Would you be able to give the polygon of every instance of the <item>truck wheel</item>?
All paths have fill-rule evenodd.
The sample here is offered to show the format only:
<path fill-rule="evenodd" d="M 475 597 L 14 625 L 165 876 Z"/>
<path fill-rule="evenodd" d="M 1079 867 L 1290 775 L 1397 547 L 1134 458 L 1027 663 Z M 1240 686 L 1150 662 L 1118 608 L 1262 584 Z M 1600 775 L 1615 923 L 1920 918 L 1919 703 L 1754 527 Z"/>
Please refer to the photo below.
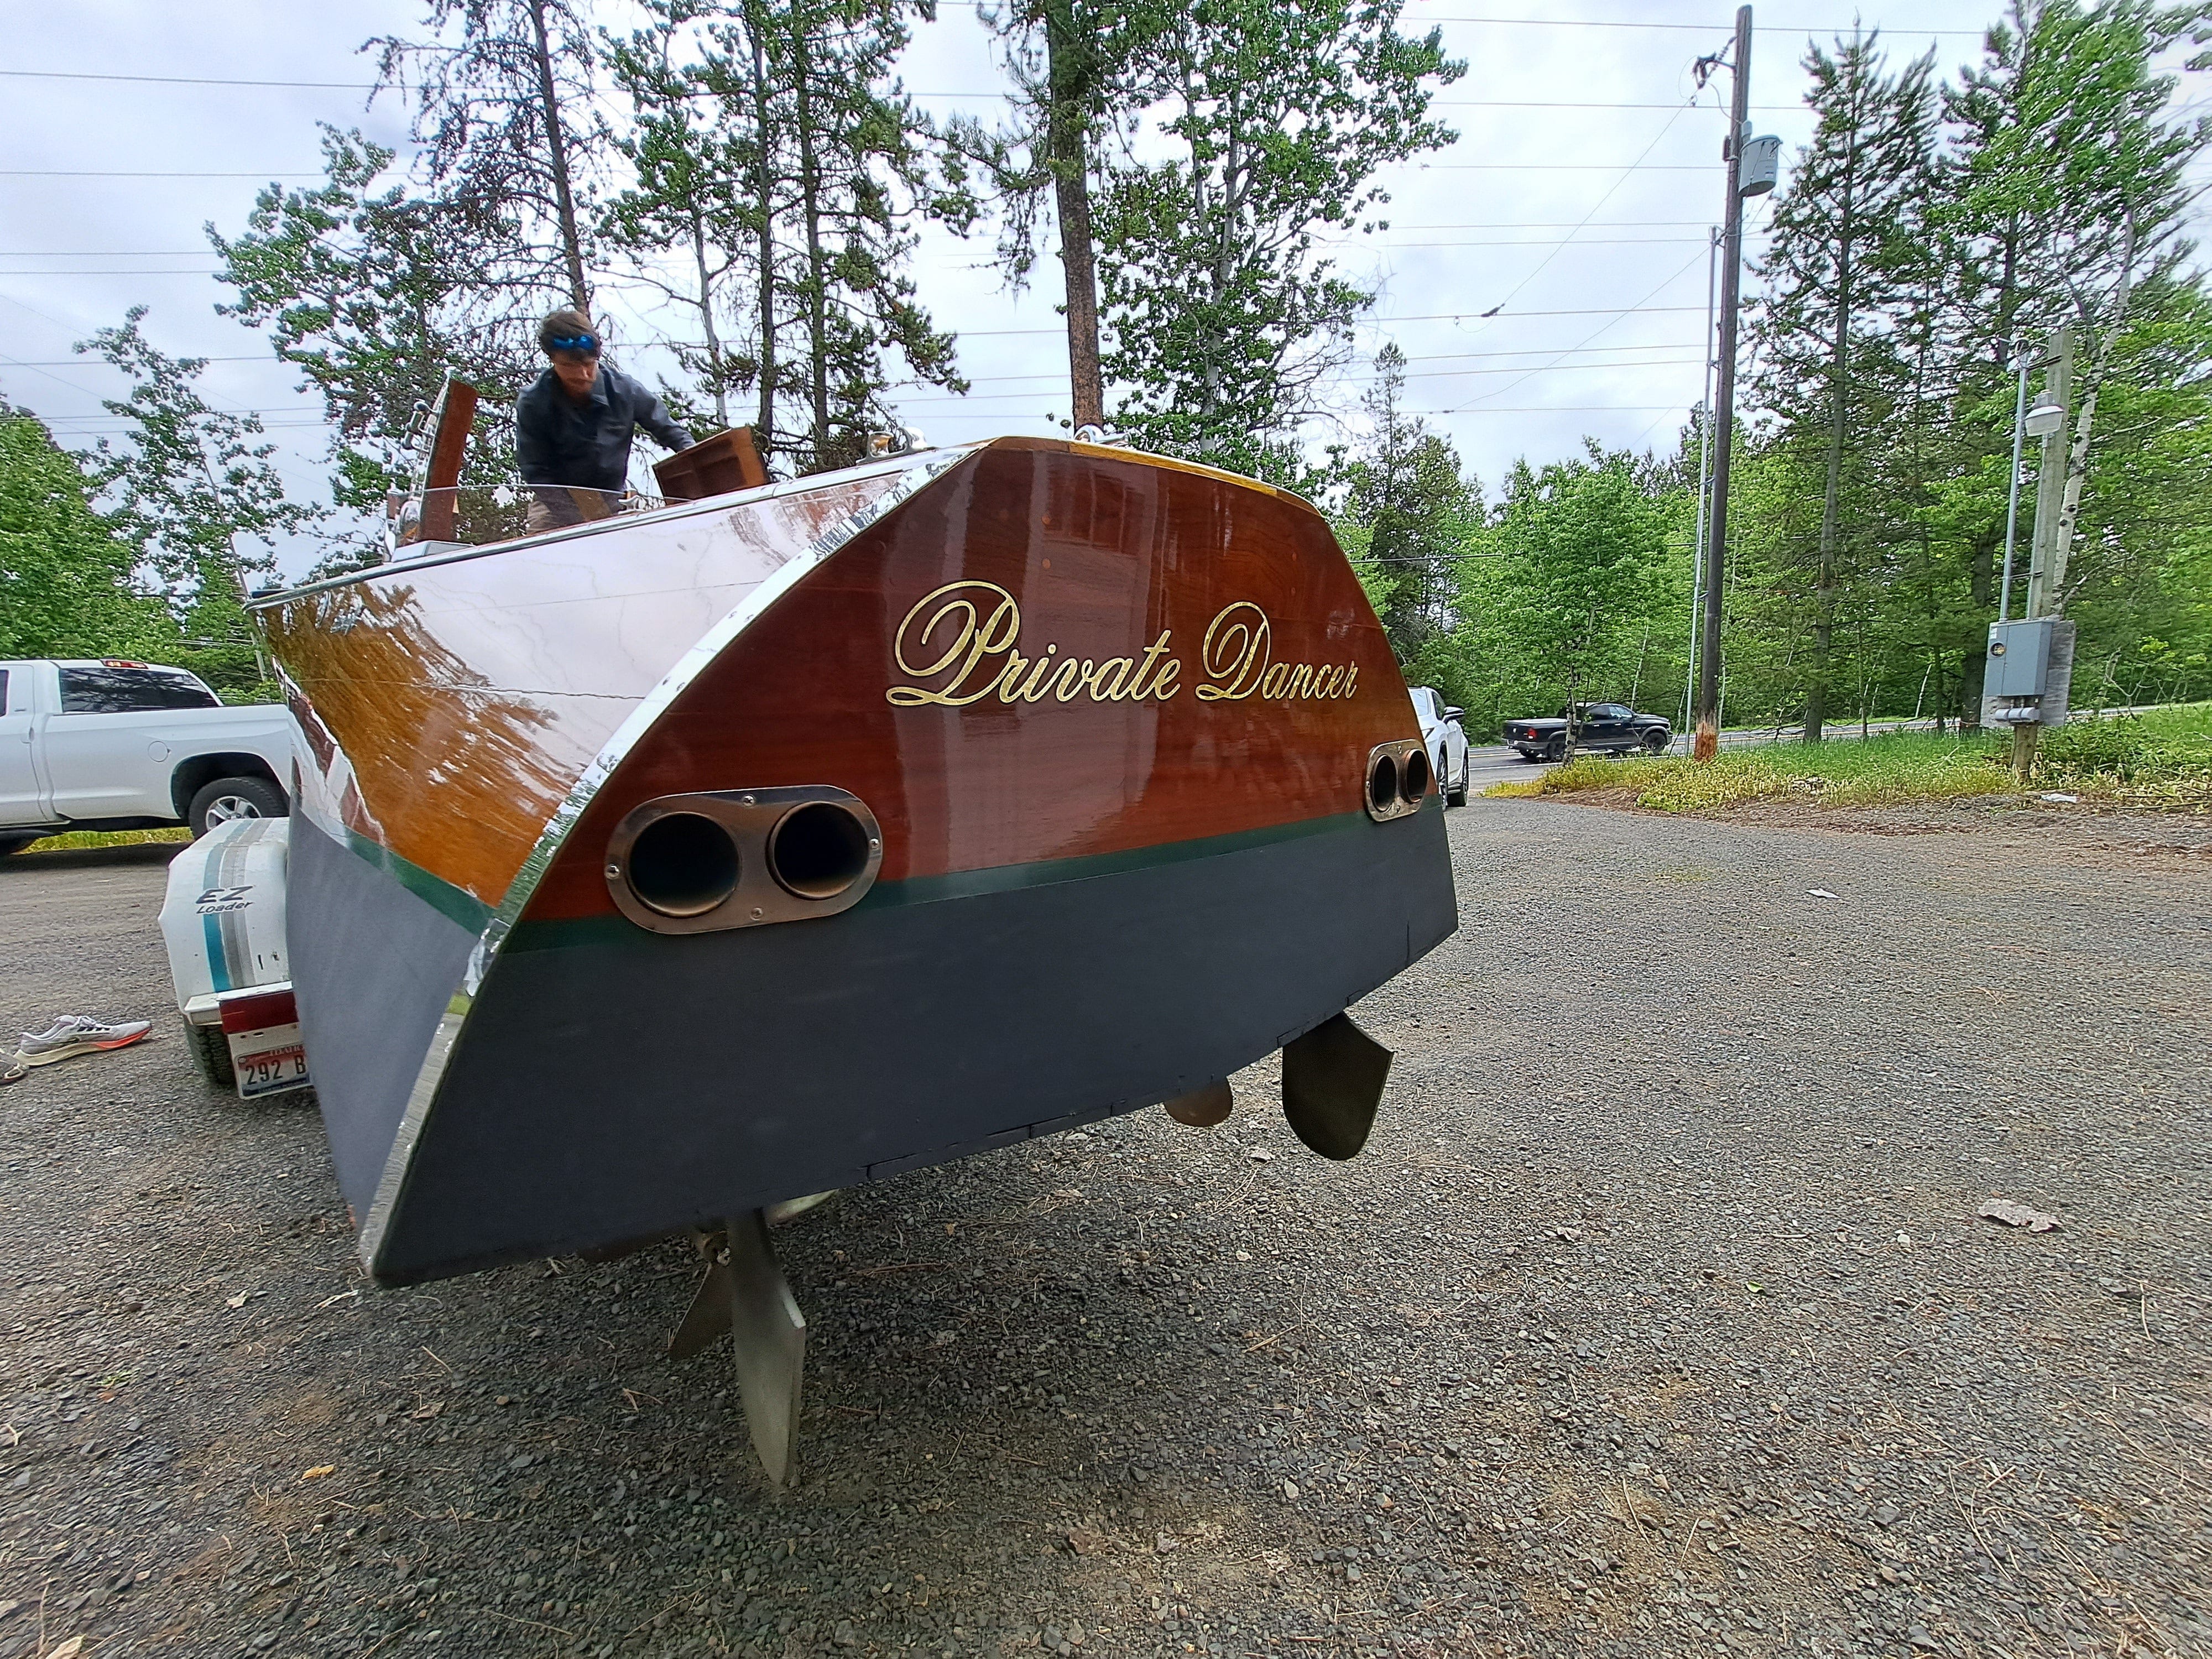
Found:
<path fill-rule="evenodd" d="M 234 1067 L 226 1036 L 220 1025 L 204 1026 L 185 1022 L 186 1044 L 197 1069 L 211 1085 L 224 1091 L 234 1090 L 236 1084 Z"/>
<path fill-rule="evenodd" d="M 1566 750 L 1566 740 L 1563 735 L 1553 738 L 1547 745 L 1543 752 L 1545 761 L 1554 763 L 1565 761 Z"/>
<path fill-rule="evenodd" d="M 1456 786 L 1449 789 L 1446 796 L 1448 805 L 1456 807 L 1463 807 L 1468 804 L 1469 780 L 1468 775 L 1469 761 L 1463 759 L 1462 769 Z"/>
<path fill-rule="evenodd" d="M 1644 747 L 1649 754 L 1655 756 L 1664 754 L 1671 745 L 1671 733 L 1662 730 L 1654 730 L 1646 734 L 1644 742 Z"/>
<path fill-rule="evenodd" d="M 215 779 L 194 793 L 187 815 L 187 823 L 196 839 L 223 823 L 240 817 L 277 817 L 288 816 L 289 807 L 283 790 L 268 779 L 246 776 L 234 776 Z"/>

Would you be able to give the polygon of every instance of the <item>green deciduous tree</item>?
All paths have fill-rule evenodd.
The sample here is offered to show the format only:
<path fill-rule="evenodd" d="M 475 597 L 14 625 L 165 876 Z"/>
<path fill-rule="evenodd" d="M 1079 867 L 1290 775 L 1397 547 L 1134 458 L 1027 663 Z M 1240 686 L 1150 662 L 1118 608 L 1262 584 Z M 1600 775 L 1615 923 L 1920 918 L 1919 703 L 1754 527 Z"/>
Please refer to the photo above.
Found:
<path fill-rule="evenodd" d="M 142 590 L 135 578 L 141 551 L 130 526 L 94 507 L 99 483 L 88 477 L 76 459 L 58 447 L 40 420 L 0 402 L 0 657 L 167 656 L 178 641 L 173 621 L 159 599 Z"/>
<path fill-rule="evenodd" d="M 1489 655 L 1530 677 L 1526 696 L 1540 705 L 1629 694 L 1638 657 L 1649 646 L 1645 621 L 1661 606 L 1666 594 L 1668 516 L 1631 456 L 1605 453 L 1592 444 L 1586 458 L 1534 469 L 1522 462 L 1509 474 L 1497 516 L 1484 537 L 1470 596 L 1481 606 L 1474 625 Z"/>
<path fill-rule="evenodd" d="M 210 405 L 197 386 L 205 359 L 168 356 L 146 339 L 139 326 L 147 309 L 132 307 L 121 326 L 102 330 L 76 349 L 101 357 L 133 383 L 127 398 L 104 400 L 102 408 L 129 422 L 120 446 L 103 438 L 97 446 L 94 479 L 118 501 L 117 514 L 164 584 L 189 644 L 201 653 L 212 682 L 248 687 L 268 678 L 257 638 L 242 611 L 251 574 L 275 568 L 274 541 L 305 530 L 319 515 L 314 507 L 289 501 L 270 458 L 276 452 L 255 416 L 233 414 Z"/>

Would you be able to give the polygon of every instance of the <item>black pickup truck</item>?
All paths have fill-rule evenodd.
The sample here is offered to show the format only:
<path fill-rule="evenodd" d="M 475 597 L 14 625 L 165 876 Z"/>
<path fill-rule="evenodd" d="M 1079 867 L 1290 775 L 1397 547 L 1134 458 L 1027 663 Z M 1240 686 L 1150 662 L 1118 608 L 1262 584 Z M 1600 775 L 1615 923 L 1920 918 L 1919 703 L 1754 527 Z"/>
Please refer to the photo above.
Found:
<path fill-rule="evenodd" d="M 1672 741 L 1672 725 L 1665 717 L 1639 713 L 1616 703 L 1574 704 L 1577 752 L 1627 753 L 1640 750 L 1653 754 L 1663 753 Z M 1504 726 L 1504 741 L 1526 761 L 1565 759 L 1567 746 L 1568 710 L 1564 708 L 1558 717 L 1508 720 Z"/>

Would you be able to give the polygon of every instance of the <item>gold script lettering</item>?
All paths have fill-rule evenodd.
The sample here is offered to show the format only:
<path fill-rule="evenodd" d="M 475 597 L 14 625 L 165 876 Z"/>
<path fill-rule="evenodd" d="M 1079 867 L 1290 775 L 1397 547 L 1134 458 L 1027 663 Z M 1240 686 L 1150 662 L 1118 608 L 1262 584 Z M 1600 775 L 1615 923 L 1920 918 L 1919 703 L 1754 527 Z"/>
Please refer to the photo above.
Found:
<path fill-rule="evenodd" d="M 1002 669 L 995 664 L 992 674 L 978 678 L 975 672 L 984 659 L 1010 648 L 1018 634 L 1019 610 L 1011 593 L 992 583 L 963 580 L 941 586 L 917 603 L 903 620 L 895 642 L 895 657 L 901 671 L 917 681 L 947 674 L 946 684 L 933 690 L 915 685 L 895 686 L 886 692 L 887 699 L 896 706 L 965 706 L 990 693 Z M 939 652 L 933 659 L 921 660 L 932 648 Z"/>
<path fill-rule="evenodd" d="M 1172 633 L 1164 628 L 1137 657 L 1063 655 L 1057 642 L 1046 641 L 1040 654 L 1028 657 L 1018 649 L 1022 623 L 1019 604 L 1007 590 L 987 580 L 968 580 L 946 584 L 925 595 L 903 617 L 894 641 L 895 662 L 909 682 L 888 687 L 885 699 L 896 708 L 964 707 L 994 696 L 1003 705 L 1043 702 L 1168 701 L 1178 695 L 1183 664 L 1171 654 Z M 1357 684 L 1357 665 L 1272 660 L 1272 622 L 1258 604 L 1241 599 L 1226 605 L 1214 617 L 1202 640 L 1197 699 L 1208 702 L 1258 698 L 1270 702 L 1351 697 Z"/>
<path fill-rule="evenodd" d="M 1195 696 L 1201 701 L 1241 700 L 1252 696 L 1268 666 L 1270 625 L 1263 611 L 1250 601 L 1237 601 L 1223 609 L 1211 623 L 1201 645 L 1201 665 L 1211 684 L 1198 686 Z"/>

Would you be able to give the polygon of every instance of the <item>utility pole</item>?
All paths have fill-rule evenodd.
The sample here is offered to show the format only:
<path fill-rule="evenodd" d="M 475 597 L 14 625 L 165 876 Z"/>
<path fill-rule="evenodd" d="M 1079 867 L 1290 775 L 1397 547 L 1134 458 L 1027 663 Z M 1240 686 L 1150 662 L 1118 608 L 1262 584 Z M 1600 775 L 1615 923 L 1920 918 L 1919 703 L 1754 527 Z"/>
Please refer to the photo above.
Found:
<path fill-rule="evenodd" d="M 1696 520 L 1692 550 L 1692 581 L 1681 731 L 1686 737 L 1693 730 L 1694 695 L 1698 664 L 1699 614 L 1702 605 L 1702 574 L 1710 488 L 1710 457 L 1712 421 L 1712 337 L 1720 230 L 1718 226 L 1709 228 L 1708 297 L 1705 328 L 1703 341 L 1705 353 L 1705 373 L 1698 412 L 1699 432 Z"/>
<path fill-rule="evenodd" d="M 1724 153 L 1726 186 L 1722 260 L 1722 288 L 1711 507 L 1707 520 L 1698 707 L 1693 755 L 1701 761 L 1717 755 L 1720 712 L 1722 600 L 1732 448 L 1735 367 L 1740 306 L 1744 156 L 1747 146 L 1753 9 L 1746 4 L 1737 10 L 1732 64 L 1731 120 Z"/>

